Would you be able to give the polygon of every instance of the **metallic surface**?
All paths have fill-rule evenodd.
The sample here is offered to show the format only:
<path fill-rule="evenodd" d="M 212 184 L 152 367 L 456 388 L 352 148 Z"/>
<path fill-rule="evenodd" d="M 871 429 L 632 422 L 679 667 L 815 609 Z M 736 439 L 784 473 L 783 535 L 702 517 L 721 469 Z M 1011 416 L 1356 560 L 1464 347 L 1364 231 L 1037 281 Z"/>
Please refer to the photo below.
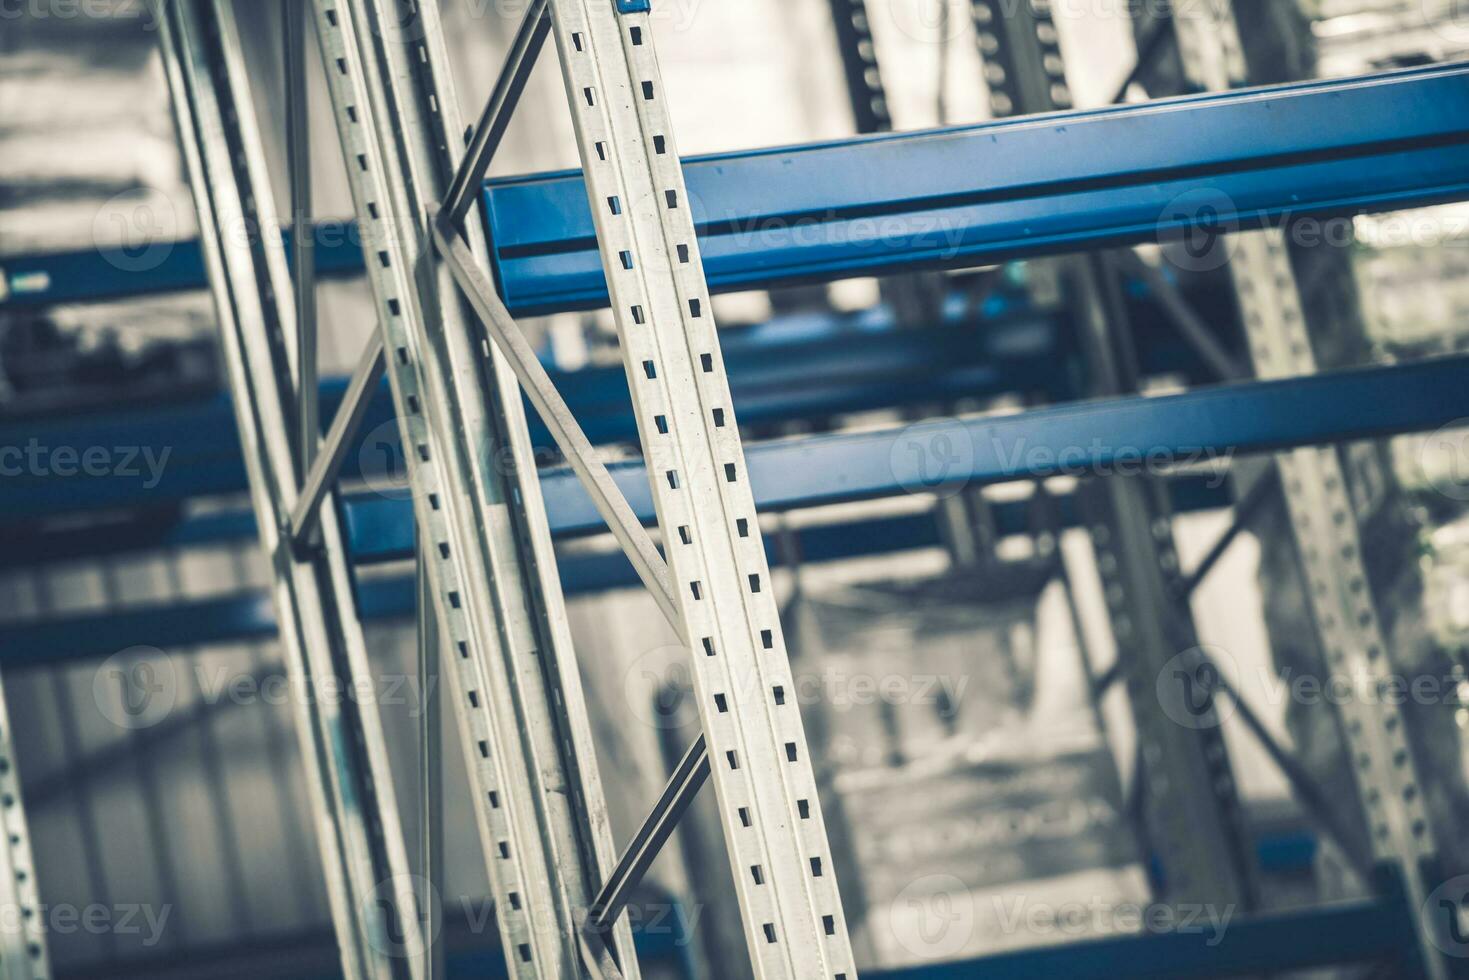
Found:
<path fill-rule="evenodd" d="M 318 33 L 377 307 L 417 523 L 429 539 L 423 542 L 440 631 L 453 654 L 446 674 L 474 791 L 473 799 L 508 967 L 518 977 L 561 977 L 576 970 L 575 923 L 614 858 L 593 748 L 520 397 L 513 372 L 475 323 L 447 269 L 435 266 L 426 209 L 440 201 L 460 163 L 463 135 L 436 2 L 424 0 L 407 7 L 385 0 L 315 0 Z M 482 233 L 473 224 L 466 230 L 471 250 L 483 255 Z M 631 937 L 624 926 L 613 937 L 631 959 Z"/>
<path fill-rule="evenodd" d="M 847 980 L 856 976 L 799 709 L 783 693 L 794 689 L 703 271 L 648 15 L 618 15 L 601 0 L 552 0 L 554 29 L 593 215 L 601 263 L 606 270 L 653 496 L 687 635 L 700 718 L 714 764 L 712 775 L 753 969 L 756 977 Z"/>
<path fill-rule="evenodd" d="M 325 495 L 336 483 L 349 450 L 355 446 L 362 422 L 380 386 L 385 368 L 382 337 L 374 332 L 370 337 L 348 384 L 346 392 L 326 436 L 319 456 L 312 455 L 305 473 L 300 496 L 290 518 L 290 535 L 298 545 L 304 544 L 314 530 Z M 315 417 L 315 399 L 310 416 Z M 312 391 L 318 390 L 313 382 Z"/>
<path fill-rule="evenodd" d="M 1370 695 L 1394 677 L 1394 658 L 1379 618 L 1362 553 L 1362 535 L 1336 446 L 1301 447 L 1276 459 L 1298 553 L 1307 582 L 1305 591 L 1331 677 L 1346 681 L 1358 696 L 1334 700 L 1356 772 L 1355 786 L 1370 828 L 1373 858 L 1391 868 L 1413 914 L 1418 957 L 1427 978 L 1449 977 L 1452 965 L 1439 953 L 1445 947 L 1439 931 L 1450 925 L 1430 915 L 1429 895 L 1437 883 L 1427 876 L 1438 851 L 1398 702 Z M 1313 375 L 1317 365 L 1284 233 L 1269 230 L 1236 235 L 1229 241 L 1229 270 L 1236 285 L 1256 375 L 1264 379 Z M 1191 78 L 1206 89 L 1225 89 L 1246 79 L 1246 65 L 1231 4 L 1175 22 L 1184 68 Z"/>
<path fill-rule="evenodd" d="M 686 161 L 689 201 L 712 289 L 720 291 L 936 266 L 972 266 L 1025 256 L 1116 244 L 1173 240 L 1200 226 L 1225 231 L 1254 227 L 1281 217 L 1398 209 L 1462 198 L 1469 190 L 1469 66 L 1414 69 L 1368 77 L 1191 97 L 947 129 L 694 158 Z M 606 305 L 606 283 L 592 246 L 593 226 L 580 173 L 558 173 L 492 181 L 485 191 L 498 282 L 512 314 Z"/>
<path fill-rule="evenodd" d="M 231 6 L 219 0 L 174 0 L 155 7 L 170 90 L 205 247 L 228 375 L 235 402 L 261 544 L 272 561 L 274 598 L 289 675 L 296 691 L 311 692 L 370 682 L 366 652 L 352 594 L 334 506 L 322 509 L 320 552 L 306 559 L 296 557 L 285 532 L 297 485 L 291 428 L 292 381 L 284 356 L 294 342 L 295 326 L 284 254 L 273 236 L 241 236 L 237 230 L 277 227 Z M 292 699 L 344 973 L 349 978 L 413 977 L 406 960 L 394 955 L 395 941 L 414 942 L 418 929 L 406 883 L 407 862 L 380 725 L 373 705 L 304 696 Z"/>

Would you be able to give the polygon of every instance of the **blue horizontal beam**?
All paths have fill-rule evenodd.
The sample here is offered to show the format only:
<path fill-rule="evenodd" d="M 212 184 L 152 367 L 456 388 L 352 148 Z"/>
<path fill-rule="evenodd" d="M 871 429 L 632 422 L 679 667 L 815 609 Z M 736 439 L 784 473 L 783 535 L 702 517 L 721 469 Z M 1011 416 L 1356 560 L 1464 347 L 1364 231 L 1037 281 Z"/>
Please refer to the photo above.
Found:
<path fill-rule="evenodd" d="M 720 291 L 893 272 L 918 267 L 971 266 L 1038 254 L 1179 237 L 1191 228 L 1242 229 L 1284 216 L 1335 215 L 1418 206 L 1469 197 L 1469 67 L 1456 65 L 992 122 L 971 126 L 686 159 L 688 195 L 711 288 Z M 606 305 L 606 288 L 580 171 L 492 181 L 484 194 L 497 281 L 512 313 L 538 313 Z"/>
<path fill-rule="evenodd" d="M 975 977 L 998 980 L 1064 977 L 1068 980 L 1163 980 L 1219 978 L 1264 975 L 1336 965 L 1382 963 L 1393 968 L 1384 976 L 1403 977 L 1417 975 L 1405 960 L 1415 941 L 1397 904 L 1383 901 L 1360 901 L 1312 909 L 1234 919 L 1218 934 L 1207 928 L 1111 937 L 1007 953 L 959 963 L 941 963 L 870 974 L 883 980 L 952 980 Z"/>
<path fill-rule="evenodd" d="M 960 483 L 980 484 L 1067 472 L 1101 473 L 1136 467 L 1144 460 L 1186 461 L 1206 454 L 1243 453 L 1436 429 L 1469 416 L 1469 357 L 1459 356 L 1265 383 L 1204 388 L 1177 395 L 1071 404 L 1017 415 L 933 423 L 918 431 L 948 455 L 939 461 L 914 456 L 910 430 L 828 435 L 753 445 L 748 452 L 749 474 L 761 512 L 878 497 Z M 165 501 L 180 488 L 164 485 L 169 478 L 183 483 L 189 494 L 238 490 L 244 481 L 228 421 L 185 432 L 198 458 L 188 466 L 165 467 L 147 499 Z M 44 504 L 77 506 L 76 496 L 89 487 L 101 499 L 135 500 L 149 476 L 142 468 L 136 475 L 49 482 L 24 474 L 5 480 L 7 518 L 21 520 Z M 567 469 L 543 470 L 542 487 L 553 524 L 561 534 L 596 533 L 604 526 L 578 482 Z M 648 482 L 640 463 L 612 465 L 613 478 L 645 521 L 654 516 Z M 118 425 L 94 446 L 138 446 L 139 434 L 132 426 Z M 166 412 L 160 431 L 173 432 Z"/>
<path fill-rule="evenodd" d="M 208 284 L 201 244 L 196 238 L 173 241 L 150 241 L 133 248 L 93 248 L 51 253 L 0 257 L 0 310 L 96 302 L 157 294 L 207 289 Z M 359 274 L 364 265 L 355 221 L 318 225 L 315 235 L 317 271 L 325 279 Z M 290 235 L 284 236 L 289 254 Z"/>
<path fill-rule="evenodd" d="M 1061 401 L 1073 392 L 1068 324 L 1058 316 L 1019 312 L 978 324 L 948 323 L 928 329 L 901 330 L 880 310 L 858 315 L 807 317 L 728 333 L 725 348 L 734 406 L 744 424 L 751 427 L 914 404 L 1021 393 Z M 196 496 L 244 491 L 246 480 L 230 401 L 218 395 L 186 401 L 72 417 L 32 419 L 0 425 L 0 474 L 6 501 L 0 524 L 70 511 L 158 506 Z M 590 438 L 597 443 L 636 441 L 636 430 L 622 367 L 608 366 L 552 374 Z M 393 438 L 391 401 L 384 386 L 371 405 L 361 433 Z M 321 386 L 322 416 L 330 419 L 344 395 L 345 380 L 332 379 Z M 535 413 L 528 411 L 533 445 L 550 452 L 554 443 Z M 1165 333 L 1156 345 L 1161 366 L 1180 360 Z M 349 450 L 344 476 L 361 476 L 360 442 Z M 81 456 L 90 449 L 101 453 L 95 474 L 81 467 Z M 38 465 L 16 455 L 33 446 L 40 452 Z M 1163 329 L 1151 319 L 1150 335 Z"/>
<path fill-rule="evenodd" d="M 1469 356 L 1456 356 L 1270 382 L 1229 385 L 1158 397 L 1136 397 L 1070 404 L 1013 415 L 930 422 L 906 429 L 841 434 L 756 444 L 746 448 L 748 474 L 761 513 L 966 485 L 980 485 L 1036 477 L 1137 472 L 1145 464 L 1200 462 L 1209 458 L 1432 430 L 1469 418 Z M 554 522 L 564 533 L 595 532 L 604 526 L 589 498 L 569 469 L 545 471 L 541 488 Z M 641 462 L 627 462 L 608 467 L 613 479 L 645 522 L 654 518 L 650 486 Z"/>
<path fill-rule="evenodd" d="M 937 546 L 942 543 L 932 517 L 918 514 L 802 528 L 797 534 L 798 546 L 803 562 L 834 561 Z M 414 524 L 410 502 L 360 494 L 348 500 L 344 509 L 348 545 L 357 564 L 373 564 L 410 559 L 414 552 Z M 560 559 L 562 585 L 568 593 L 594 592 L 612 588 L 637 586 L 640 581 L 620 551 L 607 557 L 580 555 Z M 1174 477 L 1168 482 L 1174 510 L 1180 514 L 1232 506 L 1230 489 L 1207 477 Z M 1003 535 L 1023 534 L 1033 530 L 1027 501 L 998 502 L 992 510 L 997 532 Z M 602 528 L 586 524 L 575 514 L 567 515 L 557 510 L 548 512 L 552 533 L 558 540 L 598 533 Z M 1079 523 L 1071 496 L 1056 497 L 1057 519 L 1064 528 Z M 771 538 L 765 542 L 771 564 L 783 562 Z M 768 509 L 767 500 L 757 488 L 756 507 L 763 512 Z"/>
<path fill-rule="evenodd" d="M 7 669 L 57 662 L 96 660 L 132 646 L 152 646 L 166 649 L 267 638 L 276 634 L 276 621 L 266 592 L 230 595 L 0 626 L 0 665 Z M 794 533 L 802 563 L 814 564 L 911 551 L 943 544 L 934 517 L 922 513 L 803 528 Z M 357 497 L 346 505 L 348 546 L 355 562 L 367 564 L 406 560 L 413 555 L 414 529 L 410 501 Z M 615 550 L 604 553 L 566 553 L 557 558 L 564 592 L 573 596 L 640 586 L 640 580 L 622 552 Z M 414 586 L 410 578 L 377 578 L 362 582 L 358 591 L 359 612 L 367 622 L 408 618 L 414 611 Z M 1175 479 L 1170 486 L 1176 510 L 1186 512 L 1230 507 L 1229 490 L 1192 477 Z M 1025 501 L 998 503 L 993 511 L 997 529 L 1003 536 L 1033 531 L 1032 516 Z M 1078 523 L 1072 498 L 1057 498 L 1058 519 L 1064 527 Z M 774 538 L 764 541 L 772 566 L 783 562 Z M 562 539 L 578 530 L 560 525 L 552 514 L 553 533 Z"/>
<path fill-rule="evenodd" d="M 1372 76 L 999 121 L 978 125 L 686 159 L 688 194 L 711 287 L 717 291 L 890 272 L 918 266 L 976 265 L 1029 255 L 1170 237 L 1204 221 L 1221 229 L 1252 227 L 1283 215 L 1328 215 L 1409 207 L 1469 197 L 1469 68 L 1453 64 Z M 495 271 L 511 311 L 517 314 L 606 305 L 605 284 L 592 240 L 590 215 L 579 173 L 567 172 L 490 182 L 483 195 L 496 252 Z M 150 243 L 145 251 L 91 250 L 0 259 L 0 308 L 74 303 L 207 287 L 199 242 Z M 363 266 L 353 224 L 347 221 L 318 234 L 318 262 L 324 275 L 354 274 Z"/>

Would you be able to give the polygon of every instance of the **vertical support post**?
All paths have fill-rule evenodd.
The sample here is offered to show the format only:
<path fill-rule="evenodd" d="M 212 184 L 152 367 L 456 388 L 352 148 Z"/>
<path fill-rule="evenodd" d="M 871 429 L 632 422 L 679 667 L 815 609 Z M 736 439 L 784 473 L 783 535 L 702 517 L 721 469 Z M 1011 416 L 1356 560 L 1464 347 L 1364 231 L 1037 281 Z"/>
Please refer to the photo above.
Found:
<path fill-rule="evenodd" d="M 436 261 L 428 212 L 445 198 L 462 163 L 465 139 L 436 0 L 312 0 L 332 105 L 363 240 L 422 548 L 448 664 L 445 676 L 466 759 L 501 939 L 512 977 L 550 979 L 579 974 L 578 926 L 615 858 L 588 720 L 520 391 L 511 367 L 483 331 L 446 266 Z M 639 976 L 629 926 L 623 921 L 607 938 L 625 977 Z M 482 229 L 468 221 L 463 237 L 478 262 L 487 263 Z"/>
<path fill-rule="evenodd" d="M 1433 919 L 1441 910 L 1427 905 L 1434 885 L 1427 872 L 1437 864 L 1438 848 L 1398 702 L 1379 694 L 1392 677 L 1393 660 L 1373 598 L 1363 557 L 1361 531 L 1336 446 L 1300 448 L 1276 457 L 1295 543 L 1306 581 L 1305 591 L 1330 674 L 1355 694 L 1335 702 L 1354 768 L 1355 784 L 1371 837 L 1372 855 L 1378 865 L 1392 870 L 1413 917 L 1421 966 L 1430 980 L 1440 980 L 1453 973 L 1440 950 L 1448 947 L 1441 932 L 1452 923 Z M 1257 378 L 1271 379 L 1314 374 L 1318 369 L 1283 231 L 1270 229 L 1234 235 L 1230 243 L 1229 270 L 1236 287 Z M 1194 83 L 1207 90 L 1223 90 L 1247 83 L 1246 63 L 1232 4 L 1210 4 L 1174 21 L 1185 72 Z"/>
<path fill-rule="evenodd" d="M 355 980 L 416 980 L 415 960 L 403 954 L 420 944 L 406 855 L 379 718 L 370 699 L 336 700 L 316 696 L 327 690 L 358 690 L 370 681 L 365 645 L 354 604 L 335 507 L 329 499 L 323 506 L 318 530 L 322 547 L 302 557 L 291 546 L 288 521 L 297 493 L 296 459 L 291 436 L 293 382 L 287 356 L 297 338 L 291 288 L 231 4 L 226 0 L 157 0 L 154 9 L 176 121 L 193 193 L 221 337 L 221 347 L 240 432 L 261 544 L 271 560 L 274 596 L 286 664 L 294 689 L 298 731 L 344 975 Z"/>
<path fill-rule="evenodd" d="M 1182 583 L 1166 496 L 1154 480 L 1112 475 L 1082 488 L 1080 494 L 1108 601 L 1120 669 L 1126 681 L 1139 741 L 1148 841 L 1161 858 L 1163 895 L 1174 903 L 1226 903 L 1248 908 L 1256 901 L 1252 846 L 1248 840 L 1224 740 L 1211 702 L 1204 702 L 1194 725 L 1184 729 L 1164 711 L 1158 693 L 1158 678 L 1198 643 L 1186 600 L 1178 600 Z M 971 4 L 996 116 L 1051 112 L 1072 105 L 1057 31 L 1046 4 L 974 0 Z M 1091 371 L 1093 396 L 1119 395 L 1135 389 L 1128 325 L 1114 273 L 1100 254 L 1061 260 L 1060 269 Z"/>
<path fill-rule="evenodd" d="M 891 132 L 893 123 L 885 89 L 879 69 L 866 0 L 828 0 L 831 11 L 850 103 L 852 107 L 856 132 L 865 133 Z"/>
<path fill-rule="evenodd" d="M 422 879 L 420 918 L 424 925 L 423 977 L 427 980 L 442 980 L 446 977 L 442 934 L 442 902 L 444 878 L 443 818 L 440 674 L 442 643 L 435 617 L 432 586 L 428 578 L 424 555 L 420 551 L 416 559 L 417 611 L 417 644 L 419 688 L 419 719 L 420 871 Z"/>
<path fill-rule="evenodd" d="M 44 922 L 38 891 L 34 862 L 11 735 L 11 728 L 4 692 L 0 687 L 0 830 L 4 836 L 0 843 L 0 909 L 5 913 L 0 924 L 0 977 L 4 980 L 45 980 L 51 976 Z"/>
<path fill-rule="evenodd" d="M 714 785 L 754 972 L 760 978 L 851 980 L 856 974 L 814 778 L 742 450 L 648 15 L 605 0 L 552 0 L 553 25 L 599 243 L 672 580 L 690 642 L 695 694 L 709 750 Z"/>
<path fill-rule="evenodd" d="M 318 394 L 315 238 L 311 223 L 312 201 L 309 94 L 306 64 L 306 33 L 309 27 L 309 10 L 301 0 L 284 0 L 283 17 L 287 144 L 290 179 L 292 265 L 297 331 L 296 369 L 298 478 L 304 481 L 314 461 L 320 433 Z"/>

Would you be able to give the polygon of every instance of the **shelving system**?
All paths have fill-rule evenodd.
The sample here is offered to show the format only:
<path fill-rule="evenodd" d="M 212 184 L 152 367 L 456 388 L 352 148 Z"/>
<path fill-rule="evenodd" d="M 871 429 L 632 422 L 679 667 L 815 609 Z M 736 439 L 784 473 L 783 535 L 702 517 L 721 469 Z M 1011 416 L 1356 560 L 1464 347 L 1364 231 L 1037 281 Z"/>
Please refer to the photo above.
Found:
<path fill-rule="evenodd" d="M 442 655 L 510 976 L 638 977 L 638 952 L 621 907 L 703 783 L 712 783 L 756 977 L 856 977 L 811 760 L 797 708 L 758 515 L 939 485 L 891 450 L 901 431 L 841 433 L 741 446 L 739 424 L 1014 391 L 1097 400 L 954 422 L 973 450 L 941 482 L 967 487 L 1114 468 L 1133 456 L 1185 459 L 1234 454 L 1238 500 L 1278 468 L 1331 671 L 1382 680 L 1393 662 L 1370 599 L 1336 444 L 1441 427 L 1469 416 L 1469 356 L 1317 375 L 1278 224 L 1287 217 L 1344 215 L 1469 199 L 1469 67 L 1446 66 L 1248 91 L 1230 12 L 1144 25 L 1143 55 L 1170 36 L 1198 94 L 1144 105 L 1073 111 L 1048 4 L 972 3 L 997 120 L 981 125 L 893 135 L 861 0 L 831 0 L 861 137 L 827 144 L 680 159 L 645 0 L 534 0 L 479 122 L 465 139 L 435 0 L 305 0 L 292 44 L 319 41 L 363 250 L 287 250 L 281 240 L 231 0 L 155 0 L 161 46 L 202 232 L 143 283 L 97 275 L 99 255 L 43 256 L 7 262 L 8 306 L 209 285 L 214 297 L 231 395 L 178 412 L 121 414 L 92 425 L 82 444 L 106 443 L 109 430 L 174 447 L 174 463 L 147 496 L 150 503 L 250 488 L 251 509 L 136 530 L 117 549 L 257 537 L 271 561 L 270 602 L 255 594 L 6 628 L 0 667 L 105 654 L 131 642 L 168 646 L 280 633 L 296 684 L 358 683 L 368 675 L 361 622 L 420 614 L 425 656 Z M 1217 902 L 1256 912 L 1257 843 L 1248 836 L 1219 726 L 1178 727 L 1153 693 L 1160 670 L 1197 644 L 1185 597 L 1210 566 L 1184 573 L 1170 539 L 1173 513 L 1231 505 L 1229 494 L 1182 474 L 1097 477 L 1058 502 L 1062 521 L 1088 530 L 1098 557 L 1138 735 L 1158 899 L 1176 905 Z M 1380 701 L 1341 710 L 1372 841 L 1374 899 L 1295 913 L 1254 913 L 1222 934 L 1127 936 L 888 973 L 892 976 L 1225 976 L 1359 962 L 1434 979 L 1457 975 L 1451 918 L 1427 898 L 1443 875 L 1400 716 Z M 434 977 L 431 910 L 415 890 L 373 709 L 303 701 L 296 720 L 345 976 Z M 689 651 L 701 729 L 639 833 L 620 852 L 610 837 L 564 596 L 638 583 L 647 587 Z M 718 336 L 710 293 L 1017 260 L 1044 257 L 1068 298 L 1064 317 L 1039 313 L 1020 295 L 982 324 L 904 331 L 881 319 L 841 324 L 825 335 Z M 1240 381 L 1188 327 L 1186 298 L 1126 260 L 1134 244 L 1172 241 L 1198 229 L 1227 232 L 1256 381 Z M 530 67 L 554 38 L 582 162 L 578 172 L 484 180 Z M 321 275 L 366 271 L 379 324 L 348 383 L 314 377 L 313 265 Z M 626 374 L 548 371 L 520 334 L 513 317 L 612 306 Z M 900 517 L 800 531 L 804 561 L 836 560 L 939 543 L 931 518 Z M 412 489 L 405 499 L 351 498 L 335 488 L 357 465 L 360 432 L 395 420 Z M 137 491 L 114 482 L 20 477 L 7 491 L 11 517 L 127 504 Z M 1220 385 L 1161 397 L 1137 393 L 1140 371 L 1170 358 Z M 611 531 L 626 556 L 557 555 L 554 541 Z M 418 579 L 355 580 L 354 566 L 418 555 Z M 44 941 L 35 931 L 6 937 L 6 970 L 22 956 L 44 976 Z M 51 556 L 96 553 L 96 537 L 59 531 L 36 538 Z M 641 444 L 643 460 L 604 466 L 592 445 L 615 439 Z M 533 448 L 550 439 L 568 465 L 538 472 Z M 995 506 L 997 528 L 1024 533 L 1023 507 Z M 0 880 L 33 889 L 15 847 Z M 319 411 L 333 420 L 320 441 L 300 436 Z M 290 93 L 304 126 L 303 79 L 295 72 Z M 807 392 L 794 387 L 818 363 L 825 376 Z M 293 220 L 309 216 L 298 179 Z M 238 444 L 217 435 L 232 416 Z"/>

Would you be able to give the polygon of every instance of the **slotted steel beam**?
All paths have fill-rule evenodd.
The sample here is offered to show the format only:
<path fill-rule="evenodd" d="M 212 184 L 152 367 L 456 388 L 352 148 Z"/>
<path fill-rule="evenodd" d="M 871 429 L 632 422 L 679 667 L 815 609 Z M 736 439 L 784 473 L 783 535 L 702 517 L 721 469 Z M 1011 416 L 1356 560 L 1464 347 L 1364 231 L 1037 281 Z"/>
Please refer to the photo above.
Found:
<path fill-rule="evenodd" d="M 646 4 L 617 0 L 552 0 L 553 25 L 595 225 L 680 615 L 688 633 L 695 689 L 750 957 L 757 978 L 850 979 L 856 975 L 809 754 L 792 681 L 704 276 Z"/>
<path fill-rule="evenodd" d="M 560 978 L 579 973 L 578 924 L 615 857 L 533 454 L 514 372 L 474 319 L 448 268 L 434 260 L 428 209 L 443 200 L 462 164 L 464 138 L 436 1 L 313 0 L 336 124 L 343 145 L 388 364 L 388 373 L 439 626 L 451 663 L 445 671 L 474 790 L 475 808 L 508 966 L 514 977 Z M 629 931 L 625 923 L 611 932 L 611 946 L 627 977 L 638 976 Z M 466 248 L 483 264 L 484 236 L 472 221 L 465 230 Z"/>
<path fill-rule="evenodd" d="M 1162 865 L 1162 896 L 1174 903 L 1225 903 L 1248 907 L 1255 901 L 1253 858 L 1222 732 L 1207 721 L 1214 716 L 1213 704 L 1205 702 L 1198 725 L 1184 729 L 1167 714 L 1157 693 L 1157 680 L 1175 658 L 1199 644 L 1186 600 L 1178 599 L 1185 587 L 1179 568 L 1167 502 L 1159 482 L 1145 477 L 1116 475 L 1082 486 L 1080 494 L 1108 604 L 1121 672 L 1127 683 L 1142 763 L 1147 838 Z M 975 23 L 995 115 L 1046 113 L 1069 107 L 1072 102 L 1057 32 L 1048 5 L 972 0 Z M 1096 396 L 1114 396 L 1134 392 L 1137 381 L 1130 345 L 1131 332 L 1114 270 L 1100 253 L 1059 260 L 1068 303 L 1073 309 Z"/>
<path fill-rule="evenodd" d="M 1330 676 L 1350 684 L 1355 696 L 1334 700 L 1354 769 L 1354 782 L 1370 833 L 1373 860 L 1392 870 L 1410 910 L 1419 959 L 1427 977 L 1438 980 L 1454 973 L 1442 951 L 1454 948 L 1444 931 L 1458 924 L 1438 918 L 1442 910 L 1430 904 L 1439 849 L 1398 701 L 1377 694 L 1393 675 L 1395 659 L 1376 608 L 1362 552 L 1362 535 L 1337 446 L 1302 447 L 1275 457 L 1295 544 L 1306 581 L 1305 591 Z M 1282 230 L 1238 233 L 1229 242 L 1228 269 L 1236 287 L 1256 375 L 1263 380 L 1307 376 L 1318 371 L 1299 288 Z M 1200 88 L 1217 91 L 1247 85 L 1247 65 L 1232 3 L 1205 4 L 1191 16 L 1174 19 L 1185 74 Z"/>
<path fill-rule="evenodd" d="M 308 556 L 298 555 L 289 536 L 290 511 L 297 498 L 297 463 L 292 436 L 295 414 L 293 371 L 287 357 L 295 352 L 296 324 L 289 278 L 232 7 L 226 0 L 158 0 L 154 8 L 179 135 L 199 220 L 228 379 L 245 456 L 261 544 L 271 561 L 274 597 L 286 664 L 295 691 L 296 722 L 344 974 L 351 978 L 414 978 L 416 974 L 401 953 L 419 943 L 418 923 L 380 723 L 371 700 L 336 701 L 316 694 L 372 683 L 335 510 L 329 497 L 318 521 L 322 547 Z"/>
<path fill-rule="evenodd" d="M 43 910 L 40 904 L 35 865 L 11 734 L 11 727 L 3 689 L 0 687 L 0 828 L 5 834 L 0 846 L 0 910 L 4 913 L 0 923 L 0 977 L 4 980 L 45 980 L 51 976 Z"/>

